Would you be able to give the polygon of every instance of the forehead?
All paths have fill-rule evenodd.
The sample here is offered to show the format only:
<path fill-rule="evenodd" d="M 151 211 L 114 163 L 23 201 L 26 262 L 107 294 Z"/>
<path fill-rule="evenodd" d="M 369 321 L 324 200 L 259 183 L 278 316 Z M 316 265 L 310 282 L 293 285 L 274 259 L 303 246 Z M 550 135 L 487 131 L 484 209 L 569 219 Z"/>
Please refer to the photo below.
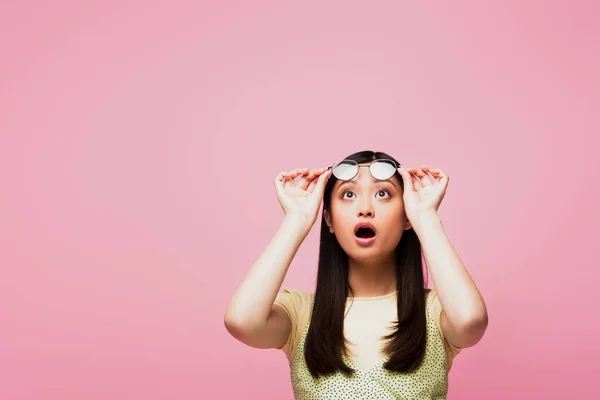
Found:
<path fill-rule="evenodd" d="M 352 180 L 348 181 L 337 181 L 334 186 L 333 190 L 337 190 L 341 186 L 347 186 L 358 185 L 368 187 L 382 183 L 386 183 L 390 184 L 399 189 L 400 189 L 400 184 L 398 179 L 396 175 L 387 180 L 377 180 L 370 174 L 368 166 L 371 163 L 361 163 L 358 174 Z"/>

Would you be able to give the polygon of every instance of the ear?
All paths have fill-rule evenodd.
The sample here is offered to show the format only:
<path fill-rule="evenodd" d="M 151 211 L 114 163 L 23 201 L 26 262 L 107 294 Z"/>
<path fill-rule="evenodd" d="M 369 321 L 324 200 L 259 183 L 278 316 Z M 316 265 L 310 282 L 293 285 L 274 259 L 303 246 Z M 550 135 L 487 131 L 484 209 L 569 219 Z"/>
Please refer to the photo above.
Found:
<path fill-rule="evenodd" d="M 412 229 L 412 225 L 408 219 L 407 219 L 405 223 L 404 230 L 408 230 Z"/>
<path fill-rule="evenodd" d="M 332 223 L 331 215 L 329 210 L 324 210 L 324 215 L 323 213 L 326 222 L 329 228 L 330 233 L 334 233 Z"/>

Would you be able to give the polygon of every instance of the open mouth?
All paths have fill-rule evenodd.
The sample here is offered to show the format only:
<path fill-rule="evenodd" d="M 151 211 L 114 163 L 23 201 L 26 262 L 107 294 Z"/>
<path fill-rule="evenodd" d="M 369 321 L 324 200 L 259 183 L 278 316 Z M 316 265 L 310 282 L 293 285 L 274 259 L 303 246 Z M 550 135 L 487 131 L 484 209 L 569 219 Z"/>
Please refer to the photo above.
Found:
<path fill-rule="evenodd" d="M 362 227 L 358 229 L 355 234 L 357 238 L 365 238 L 363 239 L 371 238 L 375 236 L 375 232 L 370 228 L 366 227 Z"/>

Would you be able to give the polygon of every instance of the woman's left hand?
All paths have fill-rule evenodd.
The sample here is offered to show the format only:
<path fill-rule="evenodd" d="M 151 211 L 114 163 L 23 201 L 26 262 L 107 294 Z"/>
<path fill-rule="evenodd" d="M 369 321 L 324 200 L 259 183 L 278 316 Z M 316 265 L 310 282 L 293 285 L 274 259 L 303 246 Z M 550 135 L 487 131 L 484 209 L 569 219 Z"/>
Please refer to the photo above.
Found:
<path fill-rule="evenodd" d="M 405 168 L 401 166 L 397 169 L 404 181 L 404 192 L 403 197 L 407 216 L 413 225 L 419 221 L 423 215 L 436 214 L 440 204 L 445 194 L 449 179 L 448 175 L 442 170 L 428 165 L 424 165 L 419 168 Z"/>

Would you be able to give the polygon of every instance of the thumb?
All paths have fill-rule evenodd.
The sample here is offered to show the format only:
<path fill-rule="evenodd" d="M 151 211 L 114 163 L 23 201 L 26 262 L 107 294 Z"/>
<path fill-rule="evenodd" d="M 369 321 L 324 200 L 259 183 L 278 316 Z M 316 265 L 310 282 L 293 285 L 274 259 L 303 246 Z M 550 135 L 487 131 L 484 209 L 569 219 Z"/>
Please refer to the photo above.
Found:
<path fill-rule="evenodd" d="M 325 187 L 332 173 L 331 169 L 327 171 L 321 174 L 318 179 L 315 189 L 313 192 L 314 196 L 315 195 L 320 199 L 321 199 L 324 193 Z"/>
<path fill-rule="evenodd" d="M 404 192 L 410 191 L 410 192 L 414 191 L 414 189 L 412 179 L 409 172 L 402 166 L 401 165 L 398 169 L 398 170 L 403 179 L 404 185 Z"/>

